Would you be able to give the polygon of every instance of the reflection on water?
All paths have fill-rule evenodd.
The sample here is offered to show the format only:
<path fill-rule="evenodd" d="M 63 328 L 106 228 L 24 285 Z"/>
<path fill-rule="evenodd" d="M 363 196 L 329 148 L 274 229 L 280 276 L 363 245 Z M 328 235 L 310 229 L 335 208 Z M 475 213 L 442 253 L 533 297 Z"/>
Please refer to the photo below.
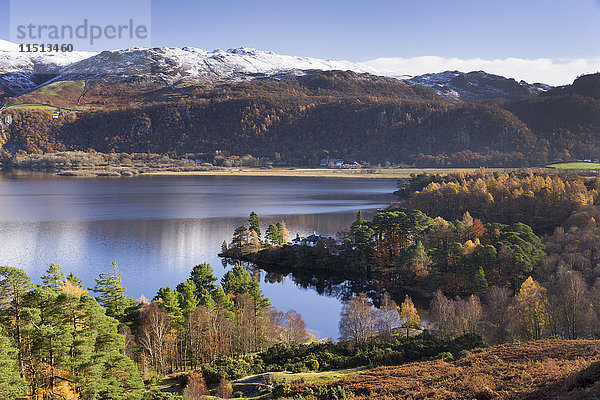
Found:
<path fill-rule="evenodd" d="M 230 240 L 234 228 L 245 223 L 249 212 L 254 211 L 260 215 L 263 232 L 268 224 L 284 219 L 291 235 L 304 235 L 316 231 L 324 235 L 334 235 L 342 228 L 350 225 L 359 209 L 366 211 L 367 216 L 390 202 L 395 185 L 394 180 L 221 177 L 145 177 L 134 179 L 75 179 L 47 177 L 43 179 L 0 179 L 0 264 L 24 268 L 36 282 L 51 261 L 85 279 L 84 284 L 91 288 L 98 273 L 109 271 L 113 259 L 118 260 L 129 295 L 152 297 L 160 286 L 175 285 L 187 278 L 192 266 L 205 261 L 211 262 L 218 277 L 225 272 L 217 256 L 223 240 Z M 261 284 L 275 306 L 284 310 L 294 308 L 303 314 L 309 326 L 321 336 L 337 336 L 337 323 L 340 307 L 338 299 L 319 296 L 314 290 L 296 286 L 290 278 L 280 283 Z"/>

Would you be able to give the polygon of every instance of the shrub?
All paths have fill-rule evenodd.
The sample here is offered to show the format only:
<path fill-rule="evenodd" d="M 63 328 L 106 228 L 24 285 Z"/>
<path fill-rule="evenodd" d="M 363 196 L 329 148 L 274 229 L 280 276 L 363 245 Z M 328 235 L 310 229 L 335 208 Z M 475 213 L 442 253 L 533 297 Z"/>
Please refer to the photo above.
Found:
<path fill-rule="evenodd" d="M 319 385 L 314 387 L 307 389 L 305 394 L 308 396 L 313 396 L 321 400 L 333 400 L 346 399 L 354 397 L 354 393 L 346 389 L 339 385 L 333 386 Z"/>
<path fill-rule="evenodd" d="M 307 361 L 306 366 L 310 371 L 318 371 L 319 369 L 319 362 L 315 359 L 311 359 Z"/>
<path fill-rule="evenodd" d="M 157 389 L 153 389 L 144 393 L 142 400 L 176 400 L 181 399 L 181 397 L 172 393 L 162 392 Z"/>
<path fill-rule="evenodd" d="M 458 357 L 456 358 L 461 358 L 469 356 L 471 353 L 470 351 L 466 350 L 462 350 L 458 353 Z"/>
<path fill-rule="evenodd" d="M 450 352 L 443 352 L 439 354 L 434 358 L 437 359 L 441 359 L 454 360 L 454 357 L 452 353 Z"/>
<path fill-rule="evenodd" d="M 273 398 L 279 398 L 287 396 L 289 396 L 291 392 L 291 387 L 289 383 L 287 382 L 283 382 L 275 385 L 272 392 Z"/>

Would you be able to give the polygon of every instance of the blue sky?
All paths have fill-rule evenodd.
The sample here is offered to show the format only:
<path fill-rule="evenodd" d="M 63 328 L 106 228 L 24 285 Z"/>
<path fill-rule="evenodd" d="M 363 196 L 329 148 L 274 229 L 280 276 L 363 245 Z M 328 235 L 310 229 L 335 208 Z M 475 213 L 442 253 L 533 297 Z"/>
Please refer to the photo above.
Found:
<path fill-rule="evenodd" d="M 355 61 L 364 61 L 382 58 L 411 58 L 425 56 L 435 56 L 443 59 L 456 58 L 461 60 L 477 58 L 488 60 L 514 58 L 529 60 L 542 58 L 557 60 L 596 60 L 600 58 L 600 2 L 596 0 L 519 0 L 393 0 L 358 1 L 354 0 L 287 1 L 283 0 L 226 0 L 176 1 L 154 0 L 152 4 L 152 45 L 181 47 L 187 45 L 209 50 L 245 46 L 287 54 Z M 9 39 L 9 0 L 0 0 L 0 38 Z M 31 13 L 44 13 L 51 3 L 39 0 L 40 7 Z M 69 9 L 62 9 L 62 13 L 69 14 Z"/>

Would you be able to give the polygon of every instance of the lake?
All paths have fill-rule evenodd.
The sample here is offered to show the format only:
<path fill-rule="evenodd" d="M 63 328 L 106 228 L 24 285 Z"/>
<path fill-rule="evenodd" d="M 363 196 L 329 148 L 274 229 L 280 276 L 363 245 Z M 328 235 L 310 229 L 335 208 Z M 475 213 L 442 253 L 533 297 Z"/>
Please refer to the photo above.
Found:
<path fill-rule="evenodd" d="M 394 200 L 395 180 L 385 179 L 177 176 L 162 177 L 154 176 L 114 179 L 61 178 L 48 175 L 15 178 L 3 174 L 0 178 L 0 264 L 24 269 L 37 284 L 50 263 L 60 264 L 66 273 L 71 272 L 84 279 L 84 287 L 93 287 L 99 273 L 111 271 L 111 261 L 117 260 L 129 296 L 152 298 L 161 286 L 174 286 L 187 279 L 193 266 L 206 261 L 212 265 L 219 279 L 226 271 L 217 255 L 224 240 L 230 241 L 234 228 L 247 222 L 248 215 L 254 210 L 260 217 L 263 234 L 268 224 L 284 220 L 291 236 L 316 233 L 332 236 L 352 223 L 359 209 L 367 217 L 372 216 L 377 208 L 385 207 Z M 285 311 L 293 308 L 302 314 L 309 328 L 321 337 L 338 338 L 338 323 L 341 304 L 338 299 L 319 295 L 314 290 L 298 288 L 289 276 L 281 283 L 261 283 L 261 287 L 276 308 Z"/>

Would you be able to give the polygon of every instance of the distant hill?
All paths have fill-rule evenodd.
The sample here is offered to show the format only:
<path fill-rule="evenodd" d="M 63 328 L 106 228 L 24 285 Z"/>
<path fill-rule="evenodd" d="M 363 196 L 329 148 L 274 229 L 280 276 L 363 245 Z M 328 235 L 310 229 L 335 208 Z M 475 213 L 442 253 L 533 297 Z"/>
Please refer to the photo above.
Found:
<path fill-rule="evenodd" d="M 458 99 L 466 101 L 471 101 L 501 99 L 514 100 L 520 99 L 543 93 L 551 89 L 551 86 L 539 83 L 534 84 L 530 84 L 524 81 L 517 82 L 516 80 L 507 78 L 482 71 L 475 71 L 467 73 L 456 71 L 447 71 L 440 73 L 434 73 L 421 75 L 409 79 L 407 81 L 429 87 L 433 89 L 441 95 L 451 99 Z"/>
<path fill-rule="evenodd" d="M 583 75 L 576 79 L 573 84 L 550 90 L 542 95 L 507 104 L 504 107 L 526 124 L 539 138 L 539 146 L 547 152 L 562 160 L 575 159 L 585 159 L 600 160 L 600 74 Z"/>
<path fill-rule="evenodd" d="M 328 383 L 329 387 L 339 385 L 355 393 L 354 399 L 525 399 L 537 400 L 564 399 L 596 399 L 600 394 L 600 385 L 598 378 L 600 371 L 600 342 L 580 340 L 573 341 L 559 340 L 542 341 L 508 344 L 486 348 L 484 352 L 467 356 L 456 361 L 440 360 L 413 363 L 395 367 L 381 367 L 369 370 L 335 382 Z"/>

